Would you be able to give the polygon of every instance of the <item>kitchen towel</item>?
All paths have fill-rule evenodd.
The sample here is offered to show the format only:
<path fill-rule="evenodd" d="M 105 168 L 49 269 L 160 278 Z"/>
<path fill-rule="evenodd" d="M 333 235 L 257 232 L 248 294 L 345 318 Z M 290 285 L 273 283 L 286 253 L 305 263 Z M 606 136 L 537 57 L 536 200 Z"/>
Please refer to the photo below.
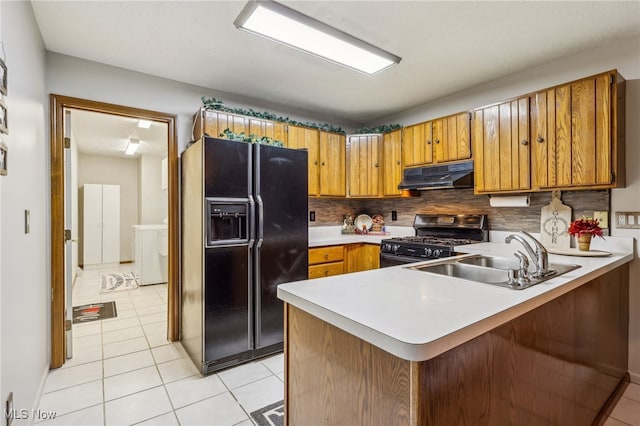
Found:
<path fill-rule="evenodd" d="M 522 196 L 490 196 L 490 207 L 528 207 L 530 203 L 529 195 L 524 195 Z"/>

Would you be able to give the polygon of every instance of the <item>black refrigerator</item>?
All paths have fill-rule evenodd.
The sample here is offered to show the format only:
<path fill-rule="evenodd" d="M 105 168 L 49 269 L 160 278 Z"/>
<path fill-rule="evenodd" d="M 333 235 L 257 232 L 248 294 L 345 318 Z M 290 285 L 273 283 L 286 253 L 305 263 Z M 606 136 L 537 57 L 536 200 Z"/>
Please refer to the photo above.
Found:
<path fill-rule="evenodd" d="M 276 296 L 279 283 L 308 279 L 307 180 L 307 152 L 260 144 L 254 144 L 204 137 L 188 147 L 181 156 L 182 172 L 182 226 L 181 339 L 184 347 L 204 375 L 212 372 L 281 351 L 283 347 L 283 304 Z"/>

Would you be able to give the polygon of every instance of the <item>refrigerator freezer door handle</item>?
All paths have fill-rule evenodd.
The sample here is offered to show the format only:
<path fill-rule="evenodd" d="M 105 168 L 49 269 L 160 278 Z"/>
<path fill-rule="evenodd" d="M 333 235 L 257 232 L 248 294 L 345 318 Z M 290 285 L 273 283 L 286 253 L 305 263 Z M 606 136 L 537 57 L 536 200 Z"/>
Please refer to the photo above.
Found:
<path fill-rule="evenodd" d="M 256 220 L 255 209 L 255 203 L 253 197 L 249 197 L 249 207 L 248 205 L 249 216 L 247 225 L 248 229 L 248 243 L 250 247 L 254 244 L 256 236 L 255 227 Z"/>
<path fill-rule="evenodd" d="M 257 222 L 258 226 L 257 233 L 257 237 L 259 241 L 263 239 L 264 237 L 264 228 L 263 224 L 264 218 L 264 204 L 261 196 L 260 195 L 256 195 L 256 201 L 258 208 Z"/>

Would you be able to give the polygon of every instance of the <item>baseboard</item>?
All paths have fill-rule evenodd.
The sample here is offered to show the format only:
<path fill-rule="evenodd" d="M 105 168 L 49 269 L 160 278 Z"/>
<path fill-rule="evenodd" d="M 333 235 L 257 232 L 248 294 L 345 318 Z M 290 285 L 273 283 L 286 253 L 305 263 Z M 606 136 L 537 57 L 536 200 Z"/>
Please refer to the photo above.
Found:
<path fill-rule="evenodd" d="M 627 372 L 622 378 L 602 408 L 593 422 L 591 426 L 603 426 L 619 400 L 622 396 L 629 383 L 629 375 Z"/>
<path fill-rule="evenodd" d="M 46 382 L 47 377 L 50 370 L 48 363 L 44 369 L 36 394 L 36 398 L 35 398 L 33 407 L 32 408 L 31 413 L 37 412 L 40 406 L 40 402 Z M 32 426 L 35 420 L 34 416 L 29 416 L 27 423 L 28 426 Z"/>
<path fill-rule="evenodd" d="M 631 382 L 640 385 L 640 373 L 636 373 L 629 371 L 630 379 Z"/>

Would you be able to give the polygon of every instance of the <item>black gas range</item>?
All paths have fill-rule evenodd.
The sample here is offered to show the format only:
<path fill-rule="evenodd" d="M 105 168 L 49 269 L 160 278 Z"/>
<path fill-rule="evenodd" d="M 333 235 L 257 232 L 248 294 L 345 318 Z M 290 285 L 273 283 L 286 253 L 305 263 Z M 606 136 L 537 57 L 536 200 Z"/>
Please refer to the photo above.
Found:
<path fill-rule="evenodd" d="M 415 216 L 413 227 L 416 232 L 415 236 L 385 239 L 381 241 L 380 266 L 385 267 L 447 257 L 455 255 L 454 248 L 457 246 L 479 242 L 488 241 L 488 225 L 486 215 L 431 215 L 419 214 Z"/>

